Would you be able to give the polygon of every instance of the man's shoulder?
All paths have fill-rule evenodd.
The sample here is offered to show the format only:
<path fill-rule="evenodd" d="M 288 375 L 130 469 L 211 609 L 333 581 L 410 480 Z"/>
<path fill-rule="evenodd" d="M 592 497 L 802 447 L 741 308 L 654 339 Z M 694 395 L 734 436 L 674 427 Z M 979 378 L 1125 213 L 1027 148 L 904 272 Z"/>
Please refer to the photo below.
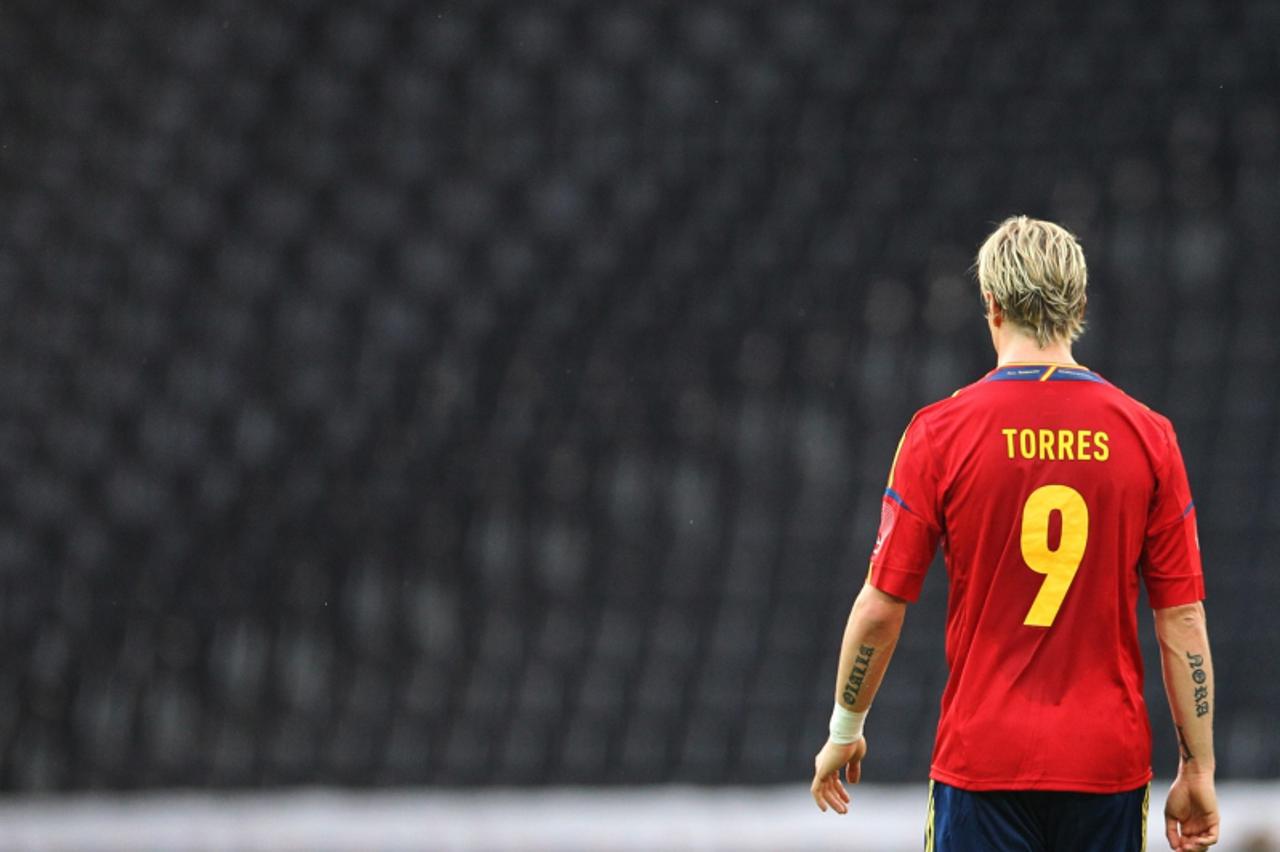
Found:
<path fill-rule="evenodd" d="M 1145 422 L 1159 431 L 1173 433 L 1173 425 L 1170 419 L 1166 416 L 1109 381 L 1105 381 L 1103 386 L 1108 397 L 1116 406 L 1130 413 L 1135 419 Z"/>
<path fill-rule="evenodd" d="M 936 422 L 963 411 L 973 399 L 973 393 L 983 386 L 985 377 L 957 389 L 947 396 L 926 405 L 917 410 L 911 419 L 912 423 Z"/>

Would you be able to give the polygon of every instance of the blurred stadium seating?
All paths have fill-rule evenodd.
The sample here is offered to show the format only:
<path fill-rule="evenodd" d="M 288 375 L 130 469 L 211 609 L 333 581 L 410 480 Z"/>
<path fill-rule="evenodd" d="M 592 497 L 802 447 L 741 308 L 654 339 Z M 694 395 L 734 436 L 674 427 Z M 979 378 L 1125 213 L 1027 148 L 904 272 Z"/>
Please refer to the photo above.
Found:
<path fill-rule="evenodd" d="M 912 410 L 981 375 L 991 364 L 968 264 L 990 224 L 1015 211 L 1057 219 L 1080 234 L 1091 264 L 1090 329 L 1080 359 L 1175 420 L 1197 494 L 1219 675 L 1219 770 L 1231 780 L 1280 776 L 1279 679 L 1261 676 L 1279 651 L 1280 465 L 1280 239 L 1280 5 L 1270 2 L 723 3 L 252 2 L 68 4 L 18 0 L 0 5 L 0 300 L 0 472 L 6 484 L 0 527 L 0 787 L 10 792 L 178 787 L 804 782 L 829 711 L 837 636 L 864 572 L 891 450 Z M 923 780 L 943 677 L 944 577 L 936 570 L 916 607 L 869 729 L 875 780 Z M 1176 756 L 1155 672 L 1148 675 L 1161 773 Z"/>

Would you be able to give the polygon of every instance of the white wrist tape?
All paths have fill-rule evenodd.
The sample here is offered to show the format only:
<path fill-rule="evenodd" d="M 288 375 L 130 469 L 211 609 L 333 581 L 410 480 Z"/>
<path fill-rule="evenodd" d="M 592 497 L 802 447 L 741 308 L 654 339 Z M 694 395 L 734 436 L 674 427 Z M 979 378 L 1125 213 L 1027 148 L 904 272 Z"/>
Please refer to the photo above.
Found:
<path fill-rule="evenodd" d="M 862 738 L 864 722 L 869 710 L 858 712 L 848 710 L 837 702 L 834 706 L 829 725 L 829 737 L 831 742 L 839 745 L 855 743 Z"/>

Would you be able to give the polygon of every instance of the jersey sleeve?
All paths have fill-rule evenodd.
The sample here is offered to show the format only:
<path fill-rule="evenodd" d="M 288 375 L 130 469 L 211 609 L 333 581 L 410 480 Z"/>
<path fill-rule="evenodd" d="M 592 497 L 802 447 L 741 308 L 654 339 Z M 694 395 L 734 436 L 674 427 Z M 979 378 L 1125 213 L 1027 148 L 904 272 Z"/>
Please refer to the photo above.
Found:
<path fill-rule="evenodd" d="M 869 582 L 877 589 L 912 602 L 918 599 L 926 573 L 935 553 L 941 531 L 937 505 L 937 461 L 929 441 L 927 428 L 917 415 L 908 426 L 901 439 L 891 467 L 887 485 L 882 501 L 880 525 L 872 555 Z"/>
<path fill-rule="evenodd" d="M 1182 456 L 1172 427 L 1167 427 L 1167 452 L 1164 466 L 1157 474 L 1156 488 L 1148 517 L 1142 561 L 1143 576 L 1151 607 L 1157 609 L 1197 602 L 1204 598 L 1204 585 L 1196 522 L 1196 513 Z"/>

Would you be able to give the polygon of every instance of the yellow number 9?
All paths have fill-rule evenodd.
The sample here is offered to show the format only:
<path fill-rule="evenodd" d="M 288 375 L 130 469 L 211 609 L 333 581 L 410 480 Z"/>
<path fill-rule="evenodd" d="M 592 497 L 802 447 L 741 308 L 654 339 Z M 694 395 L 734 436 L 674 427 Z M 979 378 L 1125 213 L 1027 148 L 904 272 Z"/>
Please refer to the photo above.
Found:
<path fill-rule="evenodd" d="M 1054 484 L 1039 487 L 1028 496 L 1022 512 L 1021 548 L 1023 559 L 1032 570 L 1046 576 L 1024 620 L 1026 626 L 1048 627 L 1052 625 L 1079 567 L 1086 548 L 1089 519 L 1088 509 L 1081 494 L 1069 486 Z M 1061 513 L 1061 536 L 1056 549 L 1049 549 L 1048 533 L 1050 517 L 1055 510 Z"/>

